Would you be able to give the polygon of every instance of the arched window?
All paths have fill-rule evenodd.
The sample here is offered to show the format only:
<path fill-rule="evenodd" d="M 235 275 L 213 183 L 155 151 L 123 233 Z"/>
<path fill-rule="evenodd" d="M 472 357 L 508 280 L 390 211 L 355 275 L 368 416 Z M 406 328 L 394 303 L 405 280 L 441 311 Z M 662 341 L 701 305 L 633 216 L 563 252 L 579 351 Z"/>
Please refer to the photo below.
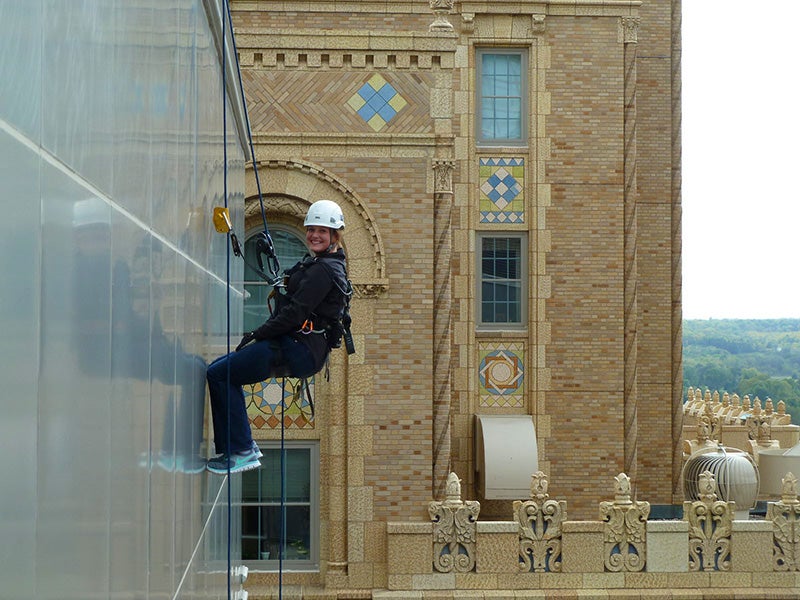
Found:
<path fill-rule="evenodd" d="M 244 313 L 243 326 L 245 331 L 250 331 L 261 325 L 269 317 L 269 309 L 267 304 L 268 296 L 272 290 L 271 286 L 260 277 L 253 268 L 246 264 L 244 272 L 246 297 L 244 303 Z M 269 228 L 278 260 L 282 271 L 288 269 L 301 259 L 308 253 L 304 238 L 299 232 L 290 228 L 278 226 Z M 244 248 L 245 258 L 250 265 L 257 266 L 255 235 L 262 230 L 253 230 L 248 233 Z"/>

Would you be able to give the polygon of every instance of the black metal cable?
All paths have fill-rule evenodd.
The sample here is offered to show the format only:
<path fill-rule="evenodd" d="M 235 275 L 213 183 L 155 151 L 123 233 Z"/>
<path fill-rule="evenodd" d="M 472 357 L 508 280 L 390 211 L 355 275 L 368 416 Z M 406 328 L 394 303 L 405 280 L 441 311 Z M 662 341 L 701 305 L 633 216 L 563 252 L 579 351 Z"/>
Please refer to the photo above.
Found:
<path fill-rule="evenodd" d="M 230 4 L 228 0 L 224 0 L 228 25 L 231 37 L 250 152 L 250 157 L 255 177 L 264 231 L 256 239 L 257 257 L 260 269 L 255 269 L 245 260 L 246 264 L 274 287 L 280 285 L 280 265 L 274 250 L 274 244 L 269 231 L 252 137 L 252 133 L 233 28 Z M 286 543 L 286 478 L 284 410 L 285 404 L 285 376 L 282 380 L 281 407 L 281 448 L 280 452 L 281 486 L 281 518 L 279 560 L 279 583 L 278 598 L 282 600 L 283 582 L 283 565 Z M 225 19 L 223 14 L 222 32 L 223 72 L 223 125 L 224 171 L 223 183 L 225 198 L 225 205 L 227 209 L 227 149 L 226 100 Z M 231 515 L 232 511 L 231 498 L 230 456 L 230 416 L 227 433 L 229 454 L 227 479 L 228 491 L 228 600 L 231 600 Z M 230 354 L 230 250 L 233 245 L 236 254 L 244 259 L 244 254 L 239 247 L 235 234 L 229 232 L 231 245 L 226 245 L 227 255 L 227 283 L 228 287 L 227 304 L 227 353 Z M 265 275 L 261 258 L 262 254 L 266 255 L 270 278 Z M 230 361 L 228 361 L 228 410 L 230 413 Z"/>

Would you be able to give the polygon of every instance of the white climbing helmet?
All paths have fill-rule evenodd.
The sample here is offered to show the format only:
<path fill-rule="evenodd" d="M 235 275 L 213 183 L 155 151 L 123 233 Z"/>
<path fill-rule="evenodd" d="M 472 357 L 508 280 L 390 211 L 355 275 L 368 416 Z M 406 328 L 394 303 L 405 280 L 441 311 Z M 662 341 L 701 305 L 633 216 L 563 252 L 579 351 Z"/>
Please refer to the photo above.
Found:
<path fill-rule="evenodd" d="M 345 225 L 342 210 L 338 204 L 330 200 L 323 199 L 315 202 L 310 206 L 304 222 L 304 226 L 322 226 L 337 230 L 343 229 Z"/>

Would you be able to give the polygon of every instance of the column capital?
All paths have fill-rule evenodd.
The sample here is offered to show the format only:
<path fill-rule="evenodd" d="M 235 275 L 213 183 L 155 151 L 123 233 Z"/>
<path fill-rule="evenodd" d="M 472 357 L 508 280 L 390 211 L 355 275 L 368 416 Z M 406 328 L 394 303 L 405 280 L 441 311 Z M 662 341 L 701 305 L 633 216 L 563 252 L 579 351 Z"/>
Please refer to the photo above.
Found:
<path fill-rule="evenodd" d="M 638 31 L 641 20 L 639 17 L 620 17 L 620 41 L 625 44 L 632 43 L 638 43 Z"/>
<path fill-rule="evenodd" d="M 453 193 L 452 175 L 455 168 L 455 161 L 450 159 L 433 159 L 432 166 L 434 173 L 434 193 Z"/>

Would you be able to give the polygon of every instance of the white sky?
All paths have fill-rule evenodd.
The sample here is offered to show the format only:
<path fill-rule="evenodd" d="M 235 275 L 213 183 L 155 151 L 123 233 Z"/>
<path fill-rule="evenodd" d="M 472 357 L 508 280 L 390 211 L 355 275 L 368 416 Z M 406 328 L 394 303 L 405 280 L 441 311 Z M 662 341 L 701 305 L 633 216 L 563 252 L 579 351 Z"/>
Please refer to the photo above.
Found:
<path fill-rule="evenodd" d="M 798 93 L 800 66 L 800 3 L 788 0 L 775 4 L 767 11 L 756 10 L 758 5 L 740 0 L 684 0 L 682 8 L 682 103 L 683 318 L 800 318 L 800 264 L 800 187 L 796 181 L 800 168 L 800 105 Z"/>

